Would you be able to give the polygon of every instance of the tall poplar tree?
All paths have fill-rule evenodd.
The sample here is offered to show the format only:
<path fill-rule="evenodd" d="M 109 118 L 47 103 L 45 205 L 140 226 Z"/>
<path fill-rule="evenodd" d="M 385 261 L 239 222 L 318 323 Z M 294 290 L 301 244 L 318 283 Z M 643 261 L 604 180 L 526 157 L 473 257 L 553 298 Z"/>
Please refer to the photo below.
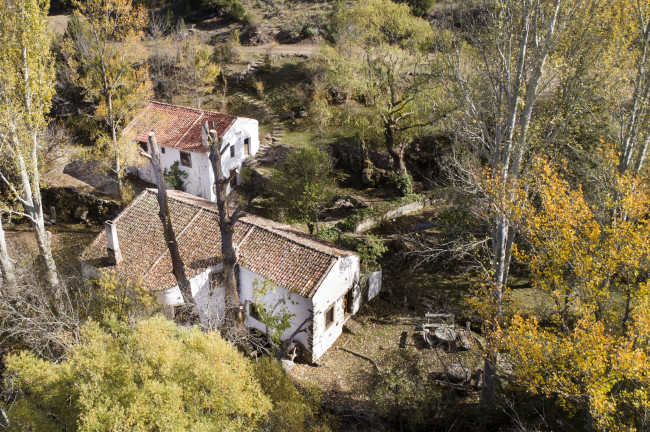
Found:
<path fill-rule="evenodd" d="M 475 156 L 474 162 L 484 161 L 487 169 L 478 175 L 466 166 L 459 166 L 460 171 L 474 190 L 484 189 L 481 179 L 493 188 L 498 187 L 501 192 L 496 200 L 488 200 L 491 230 L 491 246 L 488 269 L 489 281 L 485 295 L 487 315 L 486 323 L 489 345 L 484 367 L 484 383 L 481 396 L 482 404 L 492 405 L 496 380 L 496 340 L 491 335 L 498 327 L 503 312 L 504 292 L 507 285 L 516 230 L 512 224 L 510 213 L 516 198 L 515 192 L 525 166 L 525 160 L 529 153 L 534 132 L 539 124 L 533 115 L 547 83 L 551 60 L 562 60 L 553 58 L 554 51 L 567 33 L 574 16 L 584 8 L 588 0 L 497 0 L 483 4 L 487 14 L 464 35 L 468 40 L 452 37 L 447 52 L 448 65 L 453 78 L 454 87 L 450 93 L 462 110 L 454 129 L 460 140 L 468 145 Z"/>
<path fill-rule="evenodd" d="M 95 152 L 102 156 L 101 160 L 106 161 L 105 168 L 117 176 L 119 196 L 124 197 L 123 181 L 128 163 L 137 161 L 138 150 L 128 138 L 121 135 L 122 129 L 135 113 L 143 107 L 152 96 L 152 87 L 146 66 L 141 65 L 137 45 L 148 20 L 147 14 L 144 8 L 134 6 L 131 0 L 74 0 L 75 13 L 79 23 L 79 28 L 66 43 L 65 49 L 68 63 L 72 70 L 72 79 L 82 90 L 87 100 L 95 104 L 94 118 L 103 124 L 104 128 L 97 138 Z"/>
<path fill-rule="evenodd" d="M 43 133 L 46 126 L 46 116 L 49 111 L 54 90 L 54 60 L 50 48 L 51 37 L 47 22 L 48 0 L 17 0 L 0 3 L 0 44 L 2 51 L 0 58 L 0 154 L 3 160 L 0 178 L 12 199 L 19 203 L 23 210 L 18 212 L 31 222 L 40 254 L 44 259 L 47 280 L 58 297 L 61 293 L 61 285 L 51 247 L 51 234 L 45 229 L 40 186 L 39 159 L 38 154 L 42 145 Z"/>

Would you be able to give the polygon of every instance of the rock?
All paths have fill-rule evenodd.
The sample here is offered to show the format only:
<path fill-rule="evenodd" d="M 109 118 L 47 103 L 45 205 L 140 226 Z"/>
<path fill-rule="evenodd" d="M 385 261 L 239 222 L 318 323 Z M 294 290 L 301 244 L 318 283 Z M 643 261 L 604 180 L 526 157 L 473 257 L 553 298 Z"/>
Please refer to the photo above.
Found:
<path fill-rule="evenodd" d="M 457 331 L 451 327 L 447 326 L 442 326 L 434 329 L 434 334 L 437 339 L 442 342 L 449 343 L 454 343 L 458 335 Z"/>
<path fill-rule="evenodd" d="M 88 213 L 88 209 L 86 207 L 80 206 L 75 209 L 74 215 L 75 219 L 83 221 L 87 220 Z"/>
<path fill-rule="evenodd" d="M 468 350 L 472 349 L 474 346 L 474 342 L 471 334 L 466 330 L 460 330 L 458 333 L 458 339 L 460 343 L 460 347 L 463 349 Z"/>
<path fill-rule="evenodd" d="M 285 372 L 289 372 L 291 370 L 295 367 L 295 363 L 293 361 L 284 359 L 282 361 L 281 359 L 281 364 L 282 368 Z"/>
<path fill-rule="evenodd" d="M 308 114 L 306 111 L 302 110 L 298 112 L 298 117 L 301 118 L 306 118 Z"/>
<path fill-rule="evenodd" d="M 445 373 L 450 382 L 461 383 L 465 383 L 469 382 L 472 377 L 472 374 L 470 369 L 460 364 L 450 364 L 446 369 Z"/>
<path fill-rule="evenodd" d="M 351 195 L 337 195 L 332 198 L 332 207 L 353 208 L 367 208 L 369 207 L 368 203 Z"/>

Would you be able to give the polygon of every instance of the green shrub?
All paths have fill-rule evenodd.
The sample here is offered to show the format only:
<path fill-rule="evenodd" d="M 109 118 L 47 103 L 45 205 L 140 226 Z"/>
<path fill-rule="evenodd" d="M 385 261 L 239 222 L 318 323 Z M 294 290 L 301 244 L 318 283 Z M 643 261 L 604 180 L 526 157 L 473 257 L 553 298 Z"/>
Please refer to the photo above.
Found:
<path fill-rule="evenodd" d="M 258 430 L 271 408 L 271 403 L 254 377 L 251 365 L 234 347 L 215 332 L 205 332 L 198 327 L 184 328 L 159 316 L 137 322 L 132 326 L 112 320 L 100 324 L 92 322 L 84 326 L 80 342 L 69 349 L 66 358 L 58 363 L 47 362 L 28 352 L 10 355 L 6 360 L 5 389 L 13 395 L 6 410 L 11 422 L 10 430 L 77 431 L 140 430 L 226 430 L 249 431 Z"/>
<path fill-rule="evenodd" d="M 237 21 L 245 21 L 248 15 L 244 6 L 239 0 L 201 0 L 200 5 L 200 9 L 207 11 L 215 9 L 220 10 L 225 17 Z"/>
<path fill-rule="evenodd" d="M 231 63 L 239 59 L 240 56 L 236 46 L 231 43 L 222 43 L 215 46 L 212 56 L 213 61 L 218 64 Z"/>
<path fill-rule="evenodd" d="M 184 181 L 188 178 L 188 174 L 180 168 L 179 160 L 171 165 L 169 169 L 163 169 L 163 175 L 164 179 L 173 189 L 181 191 L 185 191 L 185 185 Z"/>
<path fill-rule="evenodd" d="M 366 272 L 375 270 L 380 268 L 379 261 L 388 249 L 384 244 L 382 240 L 372 235 L 367 235 L 364 242 L 359 242 L 356 250 L 359 255 L 362 264 Z"/>
<path fill-rule="evenodd" d="M 302 29 L 302 35 L 307 38 L 317 36 L 319 32 L 318 28 L 312 24 L 305 24 Z"/>
<path fill-rule="evenodd" d="M 379 262 L 383 255 L 388 249 L 379 238 L 369 235 L 364 239 L 360 239 L 352 236 L 340 233 L 336 228 L 325 228 L 317 232 L 316 236 L 324 240 L 334 243 L 338 243 L 344 248 L 355 251 L 359 255 L 364 271 L 371 271 L 379 268 Z M 339 241 L 340 234 L 340 243 Z"/>
<path fill-rule="evenodd" d="M 357 223 L 361 221 L 375 212 L 371 207 L 366 209 L 360 209 L 355 212 L 347 217 L 340 225 L 340 227 L 343 231 L 347 231 L 354 232 L 356 228 Z"/>
<path fill-rule="evenodd" d="M 419 17 L 423 16 L 429 12 L 429 11 L 437 1 L 435 0 L 398 0 L 397 3 L 404 3 L 408 4 L 411 9 L 412 14 Z"/>
<path fill-rule="evenodd" d="M 265 426 L 263 430 L 275 432 L 291 432 L 314 431 L 324 432 L 331 431 L 332 417 L 323 412 L 321 406 L 321 397 L 319 389 L 313 388 L 307 388 L 299 391 L 282 369 L 278 361 L 264 356 L 254 364 L 254 373 L 264 392 L 272 401 L 274 407 L 269 413 Z"/>
<path fill-rule="evenodd" d="M 397 192 L 402 196 L 406 196 L 410 195 L 413 191 L 412 177 L 407 173 L 395 173 L 390 180 L 390 184 L 396 192 Z"/>

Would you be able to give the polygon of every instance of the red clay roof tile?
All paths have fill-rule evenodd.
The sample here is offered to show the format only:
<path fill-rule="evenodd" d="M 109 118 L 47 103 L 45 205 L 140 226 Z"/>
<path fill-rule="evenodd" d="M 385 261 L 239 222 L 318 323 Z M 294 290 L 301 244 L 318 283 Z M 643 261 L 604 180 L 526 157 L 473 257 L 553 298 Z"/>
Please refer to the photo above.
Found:
<path fill-rule="evenodd" d="M 167 104 L 151 100 L 145 107 L 127 126 L 123 133 L 135 140 L 144 142 L 148 141 L 148 135 L 151 130 L 155 131 L 158 144 L 162 146 L 200 153 L 207 153 L 206 149 L 202 145 L 202 135 L 201 126 L 204 121 L 208 121 L 210 129 L 216 129 L 218 136 L 223 136 L 234 123 L 237 117 L 213 112 Z"/>
<path fill-rule="evenodd" d="M 285 225 L 247 214 L 236 224 L 235 241 L 239 250 L 239 264 L 284 288 L 304 297 L 311 297 L 336 260 L 342 257 L 353 255 L 351 251 L 321 240 Z M 100 233 L 81 255 L 81 260 L 95 267 L 112 269 L 122 277 L 155 291 L 167 289 L 177 285 L 172 273 L 171 259 L 164 242 L 162 227 L 158 217 L 158 206 L 155 190 L 147 189 L 115 219 L 123 260 L 115 266 L 109 263 L 104 232 Z M 189 194 L 168 190 L 170 211 L 180 250 L 186 269 L 187 276 L 191 278 L 220 262 L 221 249 L 220 234 L 218 229 L 216 204 Z"/>

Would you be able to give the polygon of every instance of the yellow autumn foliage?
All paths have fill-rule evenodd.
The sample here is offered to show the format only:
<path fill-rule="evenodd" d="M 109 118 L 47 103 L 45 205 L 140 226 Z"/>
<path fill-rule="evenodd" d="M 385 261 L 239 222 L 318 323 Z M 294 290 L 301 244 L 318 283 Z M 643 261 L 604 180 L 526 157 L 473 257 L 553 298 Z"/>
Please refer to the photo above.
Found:
<path fill-rule="evenodd" d="M 586 408 L 592 424 L 599 430 L 616 431 L 638 430 L 646 425 L 645 414 L 650 407 L 650 321 L 647 316 L 650 299 L 650 282 L 648 278 L 650 259 L 650 197 L 648 179 L 636 176 L 617 174 L 614 155 L 605 155 L 613 161 L 609 166 L 614 184 L 613 191 L 601 209 L 592 208 L 585 200 L 582 189 L 571 187 L 550 164 L 540 160 L 534 161 L 530 174 L 519 186 L 522 191 L 519 209 L 510 213 L 527 242 L 517 251 L 518 259 L 529 266 L 534 287 L 550 295 L 555 305 L 552 325 L 543 326 L 534 318 L 515 317 L 499 335 L 502 348 L 506 350 L 513 362 L 516 381 L 532 393 L 557 397 L 561 404 L 574 414 Z"/>
<path fill-rule="evenodd" d="M 254 376 L 252 365 L 231 345 L 214 332 L 204 332 L 197 327 L 184 328 L 159 316 L 137 322 L 132 326 L 116 320 L 105 321 L 101 325 L 91 321 L 83 329 L 81 342 L 70 348 L 66 359 L 58 364 L 42 360 L 27 352 L 7 356 L 5 386 L 16 397 L 7 409 L 11 425 L 8 430 L 71 431 L 254 431 L 272 407 Z"/>

